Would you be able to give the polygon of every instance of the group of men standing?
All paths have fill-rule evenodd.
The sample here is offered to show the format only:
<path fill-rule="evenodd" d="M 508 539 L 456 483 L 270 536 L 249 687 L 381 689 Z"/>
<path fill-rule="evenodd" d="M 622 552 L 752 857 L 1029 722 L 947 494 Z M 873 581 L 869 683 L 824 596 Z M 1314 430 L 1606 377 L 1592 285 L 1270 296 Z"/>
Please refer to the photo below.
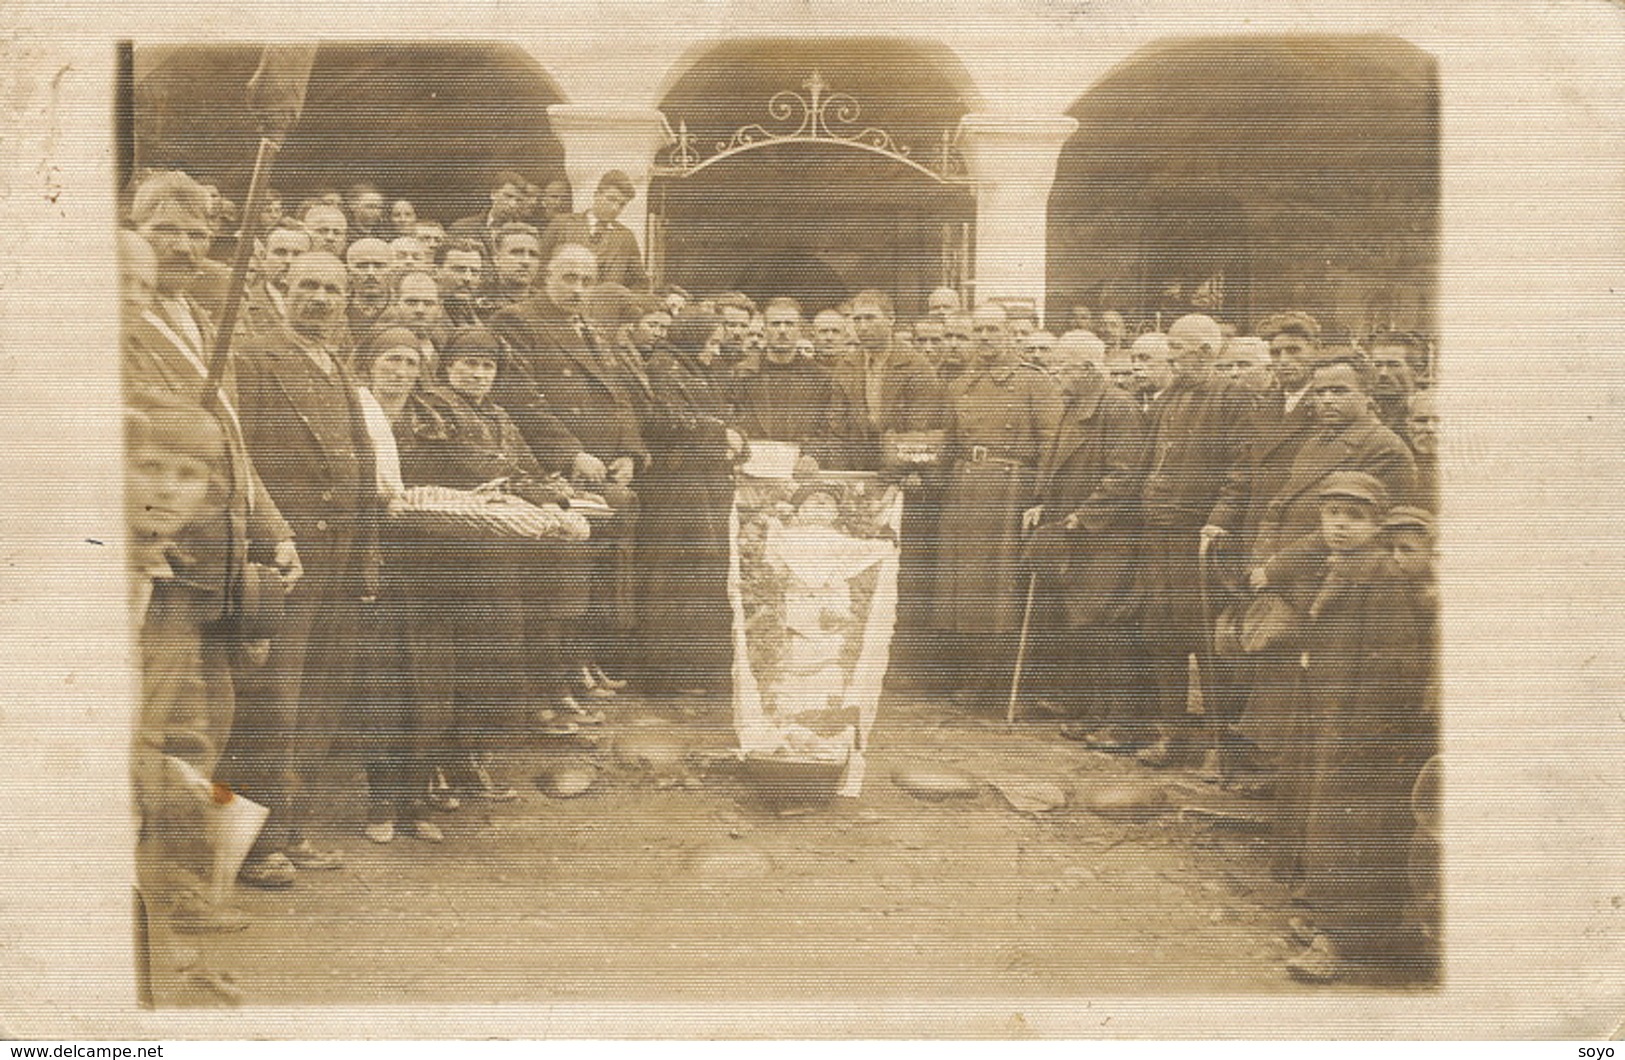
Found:
<path fill-rule="evenodd" d="M 493 178 L 488 211 L 437 229 L 398 204 L 390 219 L 415 233 L 387 242 L 381 195 L 361 216 L 322 199 L 248 237 L 258 241 L 232 356 L 210 370 L 216 337 L 207 303 L 208 199 L 183 173 L 153 174 L 135 192 L 123 238 L 126 380 L 131 390 L 216 409 L 231 458 L 234 486 L 223 532 L 227 583 L 267 567 L 292 591 L 262 666 L 236 670 L 240 710 L 221 774 L 273 808 L 244 878 L 272 887 L 340 862 L 306 835 L 312 784 L 345 709 L 358 609 L 377 596 L 380 444 L 352 357 L 371 335 L 393 328 L 412 336 L 424 380 L 441 377 L 448 361 L 467 366 L 452 336 L 476 328 L 492 336 L 490 395 L 544 473 L 583 484 L 605 498 L 616 519 L 595 525 L 584 600 L 558 612 L 556 713 L 583 714 L 571 694 L 621 687 L 609 671 L 638 672 L 626 633 L 638 624 L 639 487 L 652 462 L 645 426 L 663 397 L 651 372 L 675 320 L 716 320 L 716 349 L 699 360 L 729 437 L 797 444 L 805 477 L 836 468 L 895 476 L 907 489 L 894 667 L 897 682 L 951 693 L 963 709 L 984 710 L 1009 693 L 1021 633 L 1031 634 L 1026 680 L 1033 698 L 1068 718 L 1062 734 L 1155 768 L 1205 764 L 1245 791 L 1311 784 L 1299 723 L 1277 717 L 1301 687 L 1301 652 L 1278 644 L 1238 655 L 1215 647 L 1219 615 L 1245 612 L 1271 562 L 1320 530 L 1328 488 L 1362 496 L 1375 509 L 1401 508 L 1431 528 L 1437 422 L 1430 392 L 1418 389 L 1415 338 L 1374 336 L 1365 349 L 1324 342 L 1315 320 L 1295 312 L 1261 322 L 1255 339 L 1229 337 L 1214 318 L 1194 313 L 1130 340 L 1119 316 L 1105 339 L 1081 329 L 1046 338 L 1027 315 L 992 301 L 965 311 L 952 289 L 932 293 L 926 318 L 903 325 L 887 292 L 867 289 L 808 320 L 795 298 L 774 297 L 761 308 L 738 292 L 697 299 L 676 288 L 651 294 L 635 238 L 616 218 L 635 192 L 623 173 L 602 177 L 588 211 L 555 216 L 543 231 L 524 220 L 527 181 L 509 172 Z M 1271 367 L 1245 381 L 1217 368 L 1232 347 L 1268 345 Z M 476 764 L 468 782 L 490 798 L 504 793 Z M 1301 791 L 1290 813 L 1311 817 Z"/>

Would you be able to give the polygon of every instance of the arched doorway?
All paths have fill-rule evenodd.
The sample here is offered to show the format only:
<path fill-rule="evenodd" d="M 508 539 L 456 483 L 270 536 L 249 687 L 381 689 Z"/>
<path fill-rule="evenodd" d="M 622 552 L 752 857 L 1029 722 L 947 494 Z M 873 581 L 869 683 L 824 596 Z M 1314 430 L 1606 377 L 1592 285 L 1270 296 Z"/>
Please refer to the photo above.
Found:
<path fill-rule="evenodd" d="M 903 316 L 922 312 L 928 290 L 944 283 L 958 287 L 967 283 L 975 202 L 952 141 L 960 119 L 971 104 L 970 89 L 957 60 L 937 47 L 895 40 L 759 41 L 726 42 L 700 59 L 675 82 L 661 105 L 678 141 L 658 158 L 650 193 L 649 246 L 653 276 L 705 294 L 738 289 L 758 299 L 791 294 L 811 312 L 838 304 L 860 288 L 878 287 L 892 293 Z M 906 99 L 896 96 L 899 84 L 909 87 Z"/>
<path fill-rule="evenodd" d="M 422 216 L 448 222 L 488 206 L 487 178 L 499 169 L 517 169 L 539 183 L 563 172 L 563 151 L 549 124 L 546 107 L 563 99 L 552 79 L 522 50 L 511 44 L 455 43 L 323 43 L 316 55 L 303 113 L 278 156 L 271 183 L 295 200 L 327 185 L 341 189 L 363 179 L 377 184 L 387 195 L 412 199 Z M 247 106 L 246 86 L 261 57 L 260 45 L 139 46 L 134 49 L 134 160 L 137 167 L 179 167 L 239 200 L 246 192 L 258 140 L 253 117 Z"/>
<path fill-rule="evenodd" d="M 1107 75 L 1068 110 L 1080 125 L 1062 152 L 1049 203 L 1048 303 L 1053 314 L 1077 304 L 1118 309 L 1143 322 L 1194 308 L 1206 309 L 1245 330 L 1269 313 L 1290 309 L 1311 311 L 1331 332 L 1358 338 L 1382 327 L 1433 331 L 1439 232 L 1438 70 L 1432 57 L 1406 42 L 1379 36 L 1184 39 L 1154 45 Z"/>

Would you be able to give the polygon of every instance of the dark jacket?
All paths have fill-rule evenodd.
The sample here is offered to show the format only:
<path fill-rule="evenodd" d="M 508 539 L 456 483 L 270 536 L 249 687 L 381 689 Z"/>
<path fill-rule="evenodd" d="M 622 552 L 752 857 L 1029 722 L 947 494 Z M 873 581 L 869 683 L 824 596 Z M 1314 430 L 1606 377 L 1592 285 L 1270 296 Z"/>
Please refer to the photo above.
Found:
<path fill-rule="evenodd" d="M 1354 423 L 1331 435 L 1318 430 L 1304 437 L 1278 491 L 1269 499 L 1259 526 L 1256 552 L 1263 558 L 1320 527 L 1318 488 L 1327 476 L 1337 471 L 1357 471 L 1371 474 L 1386 486 L 1391 503 L 1400 503 L 1415 490 L 1415 461 L 1407 445 L 1375 419 Z"/>
<path fill-rule="evenodd" d="M 883 438 L 888 433 L 944 430 L 947 421 L 946 396 L 933 368 L 917 353 L 891 351 L 881 355 L 879 409 L 869 409 L 864 354 L 860 348 L 831 367 L 830 374 L 840 393 L 848 421 L 847 430 L 848 463 L 855 469 L 878 470 L 882 459 Z"/>
<path fill-rule="evenodd" d="M 848 456 L 846 440 L 851 418 L 841 393 L 827 371 L 813 362 L 799 357 L 781 364 L 763 357 L 754 370 L 741 373 L 736 380 L 733 398 L 738 428 L 747 438 L 794 443 L 825 468 L 846 468 Z"/>
<path fill-rule="evenodd" d="M 477 407 L 448 387 L 424 391 L 405 417 L 412 442 L 402 450 L 402 476 L 407 485 L 434 484 L 469 490 L 497 479 L 508 479 L 512 491 L 535 503 L 562 503 L 564 495 L 545 484 L 547 478 L 508 413 L 488 399 Z"/>
<path fill-rule="evenodd" d="M 378 498 L 374 456 L 354 383 L 339 354 L 334 352 L 334 372 L 328 377 L 310 359 L 287 329 L 245 343 L 239 359 L 241 416 L 244 435 L 266 488 L 295 532 L 307 576 L 318 578 L 361 577 L 357 591 L 368 591 L 376 582 Z"/>
<path fill-rule="evenodd" d="M 591 332 L 578 329 L 576 317 L 559 309 L 543 294 L 535 294 L 495 314 L 489 323 L 504 345 L 504 356 L 491 397 L 509 413 L 545 471 L 565 472 L 575 454 L 584 451 L 607 461 L 627 455 L 636 458 L 641 467 L 646 461 L 645 445 L 623 374 L 610 353 L 598 350 Z"/>
<path fill-rule="evenodd" d="M 1240 460 L 1231 468 L 1217 502 L 1207 520 L 1240 538 L 1239 554 L 1251 557 L 1268 502 L 1284 487 L 1294 459 L 1303 442 L 1316 427 L 1316 417 L 1307 391 L 1290 413 L 1285 410 L 1283 393 L 1272 391 L 1264 394 L 1249 422 Z"/>
<path fill-rule="evenodd" d="M 598 262 L 598 282 L 619 284 L 635 291 L 648 289 L 649 281 L 643 265 L 641 250 L 631 230 L 619 221 L 602 224 L 596 237 L 592 234 L 588 213 L 578 213 L 555 218 L 542 235 L 542 258 L 545 263 L 550 257 L 555 246 L 568 243 L 579 244 L 593 250 Z"/>
<path fill-rule="evenodd" d="M 204 350 L 191 350 L 179 332 L 167 324 L 156 312 L 124 320 L 122 335 L 123 381 L 127 400 L 145 392 L 188 402 L 201 401 L 214 332 L 205 313 L 193 302 L 192 310 L 204 339 Z M 276 544 L 294 533 L 263 484 L 243 433 L 236 364 L 240 353 L 230 359 L 222 376 L 219 416 L 226 437 L 234 477 L 233 492 L 227 507 L 233 534 L 242 539 L 234 548 L 239 564 L 244 558 L 269 563 Z"/>
<path fill-rule="evenodd" d="M 1176 383 L 1157 397 L 1149 412 L 1150 463 L 1141 499 L 1147 525 L 1170 529 L 1198 529 L 1206 522 L 1232 469 L 1243 459 L 1248 439 L 1247 431 L 1254 407 L 1253 395 L 1227 380 L 1214 376 L 1193 385 Z"/>
<path fill-rule="evenodd" d="M 1132 611 L 1139 498 L 1147 456 L 1143 420 L 1130 397 L 1112 387 L 1101 373 L 1092 372 L 1076 388 L 1062 416 L 1055 442 L 1040 467 L 1037 496 L 1044 507 L 1044 527 L 1056 527 L 1064 543 L 1056 576 L 1068 626 L 1087 627 L 1121 624 Z M 1068 531 L 1060 528 L 1072 515 L 1077 517 L 1078 528 Z"/>

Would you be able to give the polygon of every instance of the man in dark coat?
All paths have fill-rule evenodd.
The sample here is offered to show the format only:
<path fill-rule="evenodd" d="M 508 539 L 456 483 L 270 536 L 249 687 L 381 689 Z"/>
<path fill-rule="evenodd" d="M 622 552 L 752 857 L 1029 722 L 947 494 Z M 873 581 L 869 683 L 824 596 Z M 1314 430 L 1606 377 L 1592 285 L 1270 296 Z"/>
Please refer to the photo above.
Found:
<path fill-rule="evenodd" d="M 1303 715 L 1306 768 L 1301 854 L 1303 873 L 1300 895 L 1307 912 L 1303 952 L 1285 963 L 1293 978 L 1326 983 L 1346 975 L 1351 961 L 1378 959 L 1393 963 L 1418 952 L 1400 933 L 1409 889 L 1407 859 L 1413 825 L 1410 800 L 1414 782 L 1435 746 L 1434 722 L 1427 708 L 1431 616 L 1414 584 L 1393 561 L 1379 532 L 1388 492 L 1373 475 L 1340 470 L 1327 476 L 1315 493 L 1322 507 L 1319 530 L 1280 551 L 1253 575 L 1253 584 L 1290 597 L 1306 617 L 1299 637 L 1302 676 L 1298 708 Z"/>
<path fill-rule="evenodd" d="M 1139 501 L 1146 460 L 1144 420 L 1129 396 L 1114 387 L 1070 335 L 1057 344 L 1054 361 L 1065 405 L 1054 442 L 1040 465 L 1037 490 L 1039 505 L 1025 513 L 1024 523 L 1036 527 L 1032 552 L 1038 587 L 1036 613 L 1042 619 L 1035 677 L 1083 720 L 1065 733 L 1074 739 L 1104 729 L 1103 738 L 1120 741 L 1130 738 L 1110 731 L 1140 718 L 1130 701 L 1134 691 L 1132 636 L 1135 615 L 1134 572 Z"/>
<path fill-rule="evenodd" d="M 756 364 L 737 366 L 733 398 L 737 413 L 736 426 L 746 438 L 792 443 L 800 446 L 802 457 L 823 468 L 844 468 L 848 465 L 847 440 L 851 416 L 839 389 L 827 370 L 813 360 L 796 356 L 795 346 L 801 335 L 803 320 L 800 304 L 789 298 L 778 298 L 769 303 L 764 314 L 767 324 L 767 347 Z"/>
<path fill-rule="evenodd" d="M 1284 487 L 1299 449 L 1319 426 L 1309 384 L 1319 349 L 1320 326 L 1308 313 L 1292 312 L 1269 317 L 1259 325 L 1259 336 L 1269 342 L 1274 385 L 1257 399 L 1257 406 L 1247 428 L 1241 459 L 1232 469 L 1202 532 L 1209 559 L 1211 612 L 1246 606 L 1238 591 L 1247 569 L 1269 557 L 1256 554 L 1259 530 L 1271 499 Z M 1296 655 L 1284 652 L 1255 657 L 1210 657 L 1203 660 L 1202 689 L 1216 751 L 1213 768 L 1234 776 L 1247 761 L 1228 733 L 1245 708 L 1250 689 L 1296 678 L 1279 670 L 1295 664 Z M 1253 779 L 1237 781 L 1244 786 L 1263 783 Z"/>
<path fill-rule="evenodd" d="M 1317 428 L 1305 438 L 1274 496 L 1266 504 L 1255 546 L 1255 564 L 1264 562 L 1316 531 L 1320 524 L 1323 487 L 1334 478 L 1353 472 L 1369 475 L 1382 486 L 1385 497 L 1409 497 L 1415 486 L 1415 462 L 1405 443 L 1377 421 L 1368 398 L 1361 367 L 1352 351 L 1324 355 L 1313 373 L 1310 390 Z M 1251 688 L 1245 711 L 1235 728 L 1261 753 L 1256 763 L 1262 767 L 1258 782 L 1275 787 L 1281 836 L 1292 837 L 1301 831 L 1309 747 L 1302 725 L 1299 652 L 1290 642 L 1277 650 L 1260 652 L 1251 658 Z"/>
<path fill-rule="evenodd" d="M 648 291 L 649 282 L 643 263 L 641 250 L 631 230 L 617 220 L 624 207 L 636 196 L 636 190 L 629 177 L 619 170 L 610 170 L 603 175 L 596 190 L 592 208 L 584 212 L 558 217 L 549 224 L 542 238 L 542 252 L 544 260 L 551 258 L 554 248 L 567 244 L 579 244 L 592 250 L 598 262 L 598 280 L 602 283 L 616 283 L 635 291 Z"/>
<path fill-rule="evenodd" d="M 1310 387 L 1317 428 L 1302 440 L 1283 480 L 1265 506 L 1254 548 L 1260 559 L 1265 559 L 1318 527 L 1320 505 L 1317 489 L 1330 474 L 1341 471 L 1361 471 L 1377 477 L 1392 497 L 1409 497 L 1415 488 L 1415 461 L 1406 443 L 1377 420 L 1371 409 L 1365 372 L 1353 352 L 1322 357 L 1313 374 Z"/>
<path fill-rule="evenodd" d="M 1181 763 L 1199 751 L 1187 712 L 1189 658 L 1203 650 L 1207 634 L 1199 589 L 1199 552 L 1201 533 L 1228 474 L 1245 452 L 1247 424 L 1253 408 L 1252 396 L 1212 370 L 1223 336 L 1213 318 L 1194 314 L 1176 319 L 1166 336 L 1174 377 L 1156 397 L 1150 411 L 1150 463 L 1142 494 L 1144 525 L 1141 579 L 1145 677 L 1157 727 L 1157 740 L 1138 754 L 1142 763 L 1156 767 Z"/>
<path fill-rule="evenodd" d="M 457 219 L 446 231 L 447 241 L 471 239 L 481 242 L 487 260 L 493 260 L 496 254 L 495 235 L 506 224 L 524 221 L 525 201 L 524 188 L 528 182 L 524 176 L 512 170 L 504 170 L 495 174 L 489 185 L 490 205 L 488 212 Z"/>
<path fill-rule="evenodd" d="M 850 302 L 850 325 L 857 341 L 856 348 L 834 362 L 830 372 L 847 410 L 847 464 L 859 470 L 882 470 L 888 435 L 940 431 L 947 425 L 945 392 L 933 366 L 915 351 L 898 348 L 893 341 L 895 314 L 891 298 L 881 290 L 861 290 Z M 933 664 L 924 657 L 936 639 L 930 636 L 930 603 L 943 484 L 939 466 L 921 466 L 905 477 L 906 497 L 899 554 L 897 628 L 893 644 L 893 664 L 898 680 L 915 681 Z"/>
<path fill-rule="evenodd" d="M 343 325 L 347 286 L 344 263 L 322 251 L 298 256 L 289 269 L 289 323 L 280 333 L 247 343 L 239 356 L 241 415 L 244 434 L 269 492 L 297 533 L 306 574 L 286 600 L 285 621 L 262 671 L 244 687 L 239 722 L 231 742 L 230 773 L 240 787 L 272 811 L 243 871 L 243 882 L 264 886 L 290 886 L 293 868 L 330 869 L 342 864 L 337 855 L 316 849 L 303 832 L 311 812 L 311 791 L 322 779 L 326 758 L 347 710 L 359 601 L 377 593 L 376 513 L 377 496 L 374 458 L 353 379 L 345 367 L 348 352 L 333 341 Z"/>
<path fill-rule="evenodd" d="M 1417 487 L 1411 499 L 1411 504 L 1436 513 L 1439 509 L 1438 446 L 1439 422 L 1435 390 L 1418 390 L 1411 396 L 1405 433 L 1416 459 L 1417 467 Z"/>
<path fill-rule="evenodd" d="M 188 402 L 202 402 L 215 336 L 208 314 L 185 293 L 207 240 L 206 199 L 202 188 L 182 173 L 168 173 L 151 178 L 136 194 L 131 212 L 138 231 L 121 235 L 122 266 L 127 273 L 151 274 L 149 299 L 126 305 L 121 338 L 123 375 L 127 395 L 160 394 Z M 229 360 L 221 377 L 218 397 L 209 401 L 225 432 L 232 473 L 232 488 L 222 511 L 228 525 L 202 531 L 227 547 L 224 570 L 230 583 L 241 577 L 243 564 L 249 560 L 276 565 L 291 582 L 303 574 L 293 532 L 263 485 L 245 441 L 238 411 L 237 372 Z M 233 595 L 229 584 L 221 587 L 228 603 Z"/>
<path fill-rule="evenodd" d="M 1242 458 L 1232 470 L 1202 533 L 1213 540 L 1230 535 L 1237 539 L 1234 550 L 1240 560 L 1251 559 L 1267 503 L 1281 490 L 1298 449 L 1318 424 L 1308 386 L 1318 352 L 1319 325 L 1305 313 L 1290 313 L 1268 318 L 1259 326 L 1259 336 L 1270 343 L 1274 386 L 1260 398 L 1248 429 Z"/>
<path fill-rule="evenodd" d="M 933 431 L 945 427 L 945 396 L 932 366 L 918 353 L 893 347 L 894 313 L 890 297 L 878 290 L 865 290 L 852 298 L 850 319 L 857 339 L 857 349 L 829 369 L 849 414 L 848 462 L 854 469 L 875 470 L 880 467 L 884 438 L 887 433 Z"/>
<path fill-rule="evenodd" d="M 941 518 L 933 610 L 935 625 L 953 638 L 949 648 L 960 667 L 955 681 L 961 698 L 994 694 L 1007 683 L 1025 603 L 1025 580 L 1020 569 L 1023 513 L 1035 503 L 1038 466 L 1053 444 L 1062 411 L 1060 391 L 1048 375 L 1021 365 L 1011 342 L 1004 308 L 990 303 L 975 310 L 976 361 L 949 389 L 949 423 L 945 451 L 951 470 Z"/>
<path fill-rule="evenodd" d="M 585 639 L 562 648 L 571 677 L 584 666 L 589 671 L 581 685 L 601 687 L 593 666 L 613 665 L 608 655 L 619 646 L 620 635 L 635 625 L 633 546 L 639 504 L 633 482 L 648 466 L 649 458 L 624 374 L 581 316 L 585 292 L 595 283 L 596 263 L 593 253 L 581 245 L 565 243 L 556 247 L 547 265 L 541 291 L 495 314 L 490 325 L 504 345 L 505 357 L 492 395 L 514 420 L 544 470 L 573 473 L 593 483 L 606 482 L 601 491 L 617 515 L 595 523 L 587 551 L 592 555 L 591 603 Z"/>

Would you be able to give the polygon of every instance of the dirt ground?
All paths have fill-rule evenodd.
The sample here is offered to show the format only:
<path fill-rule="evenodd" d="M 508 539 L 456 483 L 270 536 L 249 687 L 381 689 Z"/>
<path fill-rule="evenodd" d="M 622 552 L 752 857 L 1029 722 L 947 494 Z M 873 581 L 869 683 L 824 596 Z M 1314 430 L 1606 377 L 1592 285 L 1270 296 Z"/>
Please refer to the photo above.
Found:
<path fill-rule="evenodd" d="M 206 941 L 213 959 L 233 972 L 250 1005 L 480 1003 L 616 1000 L 821 999 L 1303 991 L 1282 973 L 1289 895 L 1268 873 L 1264 838 L 1203 811 L 1261 812 L 1184 772 L 1157 773 L 1059 738 L 1055 721 L 1004 722 L 920 698 L 888 696 L 872 738 L 868 778 L 861 798 L 786 817 L 764 805 L 726 760 L 733 741 L 727 703 L 644 701 L 623 695 L 611 707 L 603 743 L 596 751 L 533 744 L 502 756 L 497 772 L 523 794 L 505 806 L 476 802 L 437 817 L 448 837 L 438 846 L 402 836 L 382 847 L 363 837 L 359 779 L 346 816 L 316 836 L 348 855 L 343 871 L 302 873 L 295 888 L 277 893 L 238 887 L 235 902 L 255 919 L 247 931 Z M 903 790 L 893 777 L 907 768 L 951 768 L 979 782 L 972 797 L 929 802 Z M 1099 791 L 1125 783 L 1146 785 L 1165 806 L 1132 820 L 1088 810 Z M 586 761 L 600 769 L 592 788 L 573 799 L 549 798 L 534 780 L 564 765 Z M 1055 810 L 1018 812 L 995 785 L 1048 781 L 1064 791 L 1068 804 Z"/>

